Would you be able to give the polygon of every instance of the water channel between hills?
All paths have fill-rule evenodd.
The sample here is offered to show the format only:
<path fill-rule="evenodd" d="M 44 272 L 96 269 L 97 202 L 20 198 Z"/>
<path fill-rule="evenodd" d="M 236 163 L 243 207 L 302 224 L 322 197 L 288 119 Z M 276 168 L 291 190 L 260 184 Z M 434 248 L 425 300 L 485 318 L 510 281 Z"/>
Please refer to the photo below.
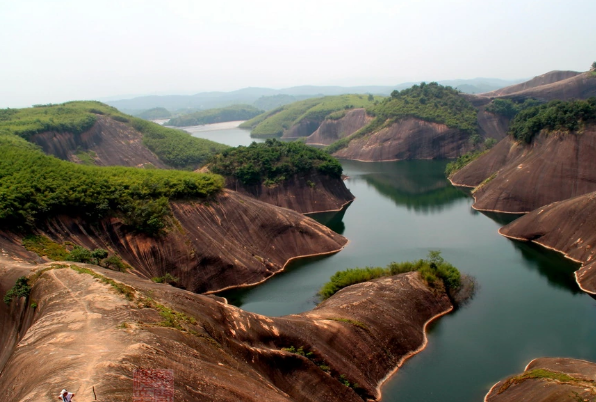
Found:
<path fill-rule="evenodd" d="M 390 262 L 424 258 L 429 249 L 441 249 L 445 258 L 464 272 L 475 276 L 480 285 L 476 296 L 469 304 L 429 325 L 427 349 L 409 360 L 382 388 L 383 401 L 424 402 L 479 402 L 494 383 L 506 376 L 521 372 L 533 358 L 548 356 L 572 357 L 596 361 L 596 301 L 578 289 L 572 274 L 578 265 L 549 250 L 506 239 L 497 233 L 498 228 L 514 218 L 509 216 L 480 213 L 472 210 L 472 198 L 450 184 L 443 175 L 446 161 L 410 161 L 375 163 L 341 161 L 348 178 L 346 184 L 357 198 L 344 212 L 313 215 L 315 219 L 348 238 L 351 242 L 340 252 L 330 256 L 299 260 L 289 265 L 286 271 L 255 287 L 225 293 L 230 302 L 252 312 L 275 316 L 297 313 L 314 308 L 318 300 L 316 294 L 321 285 L 336 271 L 358 266 L 384 266 Z M 248 131 L 234 129 L 218 131 L 220 137 L 244 134 L 242 145 L 247 145 Z"/>

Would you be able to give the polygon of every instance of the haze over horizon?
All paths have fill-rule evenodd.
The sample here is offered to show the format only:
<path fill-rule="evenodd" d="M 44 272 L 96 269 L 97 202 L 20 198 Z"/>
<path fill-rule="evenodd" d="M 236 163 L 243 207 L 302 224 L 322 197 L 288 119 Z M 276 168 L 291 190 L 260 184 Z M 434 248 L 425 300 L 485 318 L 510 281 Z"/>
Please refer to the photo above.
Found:
<path fill-rule="evenodd" d="M 0 107 L 22 107 L 40 103 L 57 103 L 75 99 L 121 98 L 150 94 L 189 94 L 207 91 L 229 91 L 247 87 L 281 88 L 304 85 L 392 85 L 413 81 L 434 81 L 482 77 L 508 79 L 528 78 L 553 70 L 585 71 L 596 58 L 596 29 L 592 19 L 596 13 L 596 1 L 572 0 L 562 4 L 554 0 L 485 2 L 458 0 L 449 3 L 433 0 L 415 2 L 376 0 L 365 3 L 353 1 L 328 1 L 274 2 L 269 0 L 212 2 L 177 0 L 166 2 L 133 0 L 123 3 L 110 0 L 92 3 L 63 0 L 49 2 L 30 0 L 0 4 L 0 76 L 2 80 Z"/>

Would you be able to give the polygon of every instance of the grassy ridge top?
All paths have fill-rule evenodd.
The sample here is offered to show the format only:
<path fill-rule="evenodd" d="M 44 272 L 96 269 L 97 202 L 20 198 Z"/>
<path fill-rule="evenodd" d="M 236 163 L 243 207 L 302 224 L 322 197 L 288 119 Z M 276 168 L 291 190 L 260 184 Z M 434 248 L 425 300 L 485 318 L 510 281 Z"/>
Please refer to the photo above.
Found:
<path fill-rule="evenodd" d="M 162 107 L 158 107 L 150 109 L 149 109 L 135 115 L 137 117 L 148 120 L 163 119 L 169 118 L 172 116 L 171 112 L 166 109 Z"/>
<path fill-rule="evenodd" d="M 375 117 L 369 124 L 350 136 L 337 141 L 326 148 L 328 152 L 332 153 L 346 147 L 352 140 L 363 137 L 390 125 L 406 117 L 414 117 L 426 121 L 444 124 L 449 127 L 459 129 L 470 134 L 477 132 L 477 112 L 473 105 L 462 96 L 457 90 L 432 82 L 428 84 L 422 83 L 400 91 L 393 91 L 390 97 L 377 104 L 367 108 L 367 113 Z"/>
<path fill-rule="evenodd" d="M 182 115 L 171 119 L 165 124 L 167 125 L 180 127 L 183 126 L 188 126 L 208 124 L 231 121 L 245 120 L 250 119 L 262 113 L 263 111 L 251 105 L 233 105 L 228 107 L 205 110 Z"/>
<path fill-rule="evenodd" d="M 253 143 L 247 147 L 242 146 L 227 150 L 211 159 L 210 164 L 210 171 L 229 177 L 233 177 L 245 184 L 250 185 L 260 184 L 271 185 L 281 182 L 295 174 L 315 171 L 336 178 L 341 178 L 342 168 L 337 160 L 321 150 L 308 146 L 300 142 L 281 142 L 274 139 L 269 139 L 264 143 Z"/>
<path fill-rule="evenodd" d="M 85 166 L 63 161 L 44 154 L 33 145 L 18 137 L 10 134 L 0 134 L 0 222 L 22 226 L 33 225 L 39 221 L 59 214 L 82 215 L 92 219 L 107 216 L 118 216 L 135 229 L 150 234 L 155 234 L 165 227 L 165 217 L 170 214 L 168 200 L 175 199 L 208 197 L 220 190 L 223 186 L 223 179 L 218 175 L 156 169 L 150 170 L 120 167 L 103 167 Z"/>
<path fill-rule="evenodd" d="M 341 95 L 337 96 L 330 96 L 319 98 L 314 98 L 288 104 L 258 116 L 242 124 L 240 127 L 253 129 L 251 133 L 252 137 L 278 137 L 282 136 L 284 131 L 299 123 L 304 120 L 317 121 L 322 121 L 331 113 L 346 109 L 371 106 L 375 100 L 374 97 L 366 95 Z M 382 98 L 376 98 L 377 101 Z"/>
<path fill-rule="evenodd" d="M 95 101 L 75 101 L 56 105 L 39 105 L 32 108 L 16 109 L 0 109 L 0 131 L 16 135 L 28 140 L 35 134 L 46 132 L 67 132 L 75 134 L 80 134 L 90 129 L 95 124 L 98 115 L 103 115 L 130 126 L 142 133 L 144 144 L 164 162 L 173 167 L 181 169 L 195 169 L 204 163 L 208 157 L 227 148 L 227 146 L 210 141 L 193 137 L 184 131 L 164 127 L 148 121 L 121 113 L 117 109 Z"/>
<path fill-rule="evenodd" d="M 542 130 L 576 132 L 587 122 L 596 120 L 596 98 L 592 97 L 587 100 L 563 101 L 555 100 L 542 105 L 528 108 L 520 111 L 513 119 L 510 126 L 509 132 L 512 137 L 519 141 L 531 143 L 533 138 Z"/>

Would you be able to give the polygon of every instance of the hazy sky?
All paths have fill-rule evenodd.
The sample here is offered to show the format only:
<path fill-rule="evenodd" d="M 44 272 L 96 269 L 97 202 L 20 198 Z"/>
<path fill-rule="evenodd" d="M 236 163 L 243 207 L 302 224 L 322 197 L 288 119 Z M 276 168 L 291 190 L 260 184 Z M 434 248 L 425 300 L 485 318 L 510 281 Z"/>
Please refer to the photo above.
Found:
<path fill-rule="evenodd" d="M 407 81 L 486 77 L 513 79 L 533 76 L 557 69 L 585 71 L 596 58 L 596 0 L 487 1 L 483 0 L 368 0 L 364 1 L 294 0 L 117 0 L 74 1 L 60 0 L 0 0 L 0 107 L 19 107 L 39 103 L 156 93 L 187 94 L 212 90 L 227 91 L 249 86 L 280 88 L 298 85 L 390 85 Z"/>

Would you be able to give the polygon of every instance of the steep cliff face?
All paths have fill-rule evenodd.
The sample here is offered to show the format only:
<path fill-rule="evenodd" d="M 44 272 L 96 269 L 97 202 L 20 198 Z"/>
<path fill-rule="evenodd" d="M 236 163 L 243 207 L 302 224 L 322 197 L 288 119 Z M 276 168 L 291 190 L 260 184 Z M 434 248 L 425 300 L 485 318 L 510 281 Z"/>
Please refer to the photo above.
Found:
<path fill-rule="evenodd" d="M 486 93 L 480 94 L 477 96 L 492 97 L 499 97 L 509 95 L 530 89 L 550 84 L 571 78 L 581 74 L 581 73 L 573 71 L 552 71 L 547 73 L 537 76 L 530 80 L 519 84 L 517 84 Z"/>
<path fill-rule="evenodd" d="M 412 159 L 456 158 L 471 149 L 469 141 L 469 134 L 457 129 L 450 128 L 443 124 L 433 123 L 413 118 L 406 118 L 395 123 L 388 127 L 361 138 L 352 140 L 347 147 L 335 152 L 333 156 L 340 158 L 364 161 L 388 161 Z"/>
<path fill-rule="evenodd" d="M 337 252 L 347 243 L 347 239 L 299 213 L 270 205 L 231 191 L 224 191 L 209 202 L 172 202 L 171 207 L 176 221 L 166 235 L 159 237 L 150 237 L 132 232 L 117 218 L 105 219 L 98 224 L 90 224 L 83 218 L 60 217 L 50 221 L 38 231 L 59 242 L 69 241 L 92 249 L 101 248 L 112 250 L 118 254 L 140 274 L 149 278 L 163 275 L 167 272 L 178 278 L 181 286 L 195 292 L 210 292 L 227 288 L 259 283 L 282 270 L 288 261 L 299 256 L 323 254 Z M 0 240 L 13 244 L 8 236 L 0 236 Z"/>
<path fill-rule="evenodd" d="M 354 133 L 369 123 L 372 119 L 372 117 L 368 116 L 364 108 L 357 108 L 349 111 L 341 118 L 336 120 L 330 119 L 324 120 L 314 133 L 313 133 L 306 139 L 306 143 L 310 145 L 329 145 L 338 140 Z"/>
<path fill-rule="evenodd" d="M 46 154 L 53 155 L 61 159 L 81 163 L 80 152 L 91 152 L 94 154 L 88 155 L 93 164 L 101 166 L 112 166 L 116 165 L 127 166 L 139 166 L 152 165 L 158 168 L 168 168 L 163 162 L 142 143 L 142 134 L 131 127 L 106 116 L 97 116 L 97 121 L 91 129 L 79 135 L 68 133 L 46 132 L 32 136 L 31 141 L 40 146 Z"/>
<path fill-rule="evenodd" d="M 466 166 L 451 177 L 452 182 L 456 185 L 475 187 L 481 185 L 474 192 L 475 203 L 474 208 L 481 210 L 517 213 L 525 213 L 547 204 L 588 193 L 596 190 L 596 173 L 594 169 L 596 158 L 596 125 L 592 124 L 585 127 L 582 133 L 577 134 L 561 133 L 542 133 L 534 138 L 531 144 L 517 143 L 509 137 L 504 139 L 486 154 Z"/>
<path fill-rule="evenodd" d="M 288 129 L 284 130 L 283 134 L 281 138 L 286 139 L 294 139 L 302 137 L 307 137 L 317 130 L 322 120 L 318 120 L 304 119 L 297 124 L 293 125 Z"/>
<path fill-rule="evenodd" d="M 119 273 L 91 266 L 83 266 L 87 273 L 78 273 L 72 268 L 51 269 L 43 273 L 35 283 L 30 299 L 36 299 L 38 307 L 30 310 L 33 318 L 19 339 L 0 375 L 0 399 L 5 400 L 53 400 L 60 388 L 66 387 L 81 400 L 130 401 L 133 391 L 132 371 L 138 368 L 174 369 L 174 393 L 176 401 L 349 401 L 376 400 L 381 397 L 377 386 L 407 358 L 426 345 L 425 328 L 429 321 L 450 311 L 452 307 L 446 295 L 430 291 L 415 272 L 346 288 L 310 312 L 277 318 L 271 318 L 247 312 L 227 304 L 220 299 L 200 295 L 138 278 L 130 274 Z M 100 282 L 89 274 L 100 275 Z M 128 298 L 116 292 L 118 287 Z"/>
<path fill-rule="evenodd" d="M 525 241 L 532 241 L 543 246 L 563 252 L 567 257 L 584 264 L 576 273 L 576 279 L 582 289 L 588 293 L 596 294 L 596 230 L 596 191 L 581 196 L 554 203 L 541 207 L 501 228 L 499 232 L 504 236 Z"/>
<path fill-rule="evenodd" d="M 571 402 L 592 400 L 596 390 L 594 383 L 596 379 L 596 363 L 570 358 L 539 358 L 530 362 L 526 367 L 524 373 L 508 378 L 494 385 L 485 398 L 485 402 L 510 402 L 517 401 L 548 402 L 552 401 L 563 402 Z"/>
<path fill-rule="evenodd" d="M 257 199 L 261 201 L 281 207 L 288 208 L 301 213 L 311 213 L 333 211 L 338 211 L 355 198 L 347 188 L 341 178 L 333 178 L 315 172 L 307 174 L 299 174 L 289 178 L 280 183 L 270 187 L 263 185 L 245 185 L 233 178 L 226 178 L 226 187 Z"/>
<path fill-rule="evenodd" d="M 488 112 L 484 110 L 480 110 L 478 113 L 477 119 L 480 135 L 485 138 L 493 138 L 497 140 L 500 140 L 506 137 L 509 127 L 510 122 L 508 118 L 504 116 Z"/>

